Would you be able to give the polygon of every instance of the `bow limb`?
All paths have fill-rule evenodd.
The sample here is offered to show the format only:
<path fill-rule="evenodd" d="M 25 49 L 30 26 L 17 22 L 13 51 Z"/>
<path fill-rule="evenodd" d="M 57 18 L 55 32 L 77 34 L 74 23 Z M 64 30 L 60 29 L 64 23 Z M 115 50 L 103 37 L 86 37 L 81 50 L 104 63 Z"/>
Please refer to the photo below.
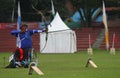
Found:
<path fill-rule="evenodd" d="M 48 27 L 46 23 L 46 19 L 44 15 L 41 11 L 37 10 L 32 4 L 32 7 L 36 12 L 42 16 L 42 20 L 44 23 L 45 27 L 46 37 L 45 38 L 46 42 L 43 48 L 42 50 L 41 48 L 41 52 L 44 50 L 47 44 L 48 36 Z"/>
<path fill-rule="evenodd" d="M 32 5 L 32 7 L 36 12 L 42 16 L 42 21 L 46 21 L 44 14 L 40 11 L 38 10 Z"/>
<path fill-rule="evenodd" d="M 32 7 L 36 12 L 42 16 L 42 22 L 43 20 L 45 27 L 46 25 L 45 29 L 46 27 L 46 33 L 48 33 L 47 30 L 48 32 L 48 28 L 46 23 L 46 19 L 44 15 L 41 11 L 37 10 L 32 4 Z"/>

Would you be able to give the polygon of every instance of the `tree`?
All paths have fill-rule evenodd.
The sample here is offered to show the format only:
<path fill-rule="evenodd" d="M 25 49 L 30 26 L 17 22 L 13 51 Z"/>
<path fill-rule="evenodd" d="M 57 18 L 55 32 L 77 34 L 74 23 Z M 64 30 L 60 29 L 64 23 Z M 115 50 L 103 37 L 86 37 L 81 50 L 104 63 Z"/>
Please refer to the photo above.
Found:
<path fill-rule="evenodd" d="M 82 18 L 86 17 L 85 18 L 85 20 L 83 20 L 84 24 L 89 27 L 91 27 L 92 17 L 92 16 L 96 9 L 100 7 L 101 5 L 101 1 L 99 0 L 100 1 L 96 0 L 91 0 L 93 1 L 89 0 L 82 0 L 81 3 L 82 3 L 80 7 L 81 7 L 81 10 L 82 8 L 84 13 L 84 17 L 82 17 Z M 82 16 L 82 15 L 81 14 L 81 16 Z"/>
<path fill-rule="evenodd" d="M 102 9 L 102 0 L 69 0 L 72 1 L 73 5 L 77 7 L 77 11 L 78 10 L 80 14 L 82 19 L 79 21 L 83 22 L 81 23 L 88 27 L 91 27 L 92 20 L 92 16 L 96 9 L 101 7 Z M 105 0 L 106 6 L 107 7 L 111 7 L 115 6 L 116 7 L 120 7 L 120 3 L 119 0 Z M 82 12 L 83 11 L 83 14 L 82 16 Z M 82 11 L 81 10 L 79 9 L 82 9 Z"/>
<path fill-rule="evenodd" d="M 10 0 L 5 1 L 7 0 L 1 0 L 0 3 L 1 7 L 0 5 L 0 22 L 7 22 L 11 21 L 12 11 L 13 6 L 14 2 L 13 0 L 12 1 Z"/>
<path fill-rule="evenodd" d="M 21 7 L 22 21 L 41 21 L 41 15 L 40 15 L 33 9 L 31 5 L 34 5 L 35 8 L 43 12 L 45 16 L 46 14 L 51 8 L 51 4 L 50 1 L 52 0 L 20 0 L 21 2 Z M 13 8 L 14 8 L 15 12 L 14 21 L 15 23 L 17 19 L 17 1 L 19 0 L 1 0 L 0 3 L 1 7 L 0 5 L 0 22 L 12 22 L 11 20 Z M 93 12 L 91 12 L 91 9 L 94 9 L 92 8 L 96 9 L 96 8 L 101 6 L 102 5 L 101 1 L 103 0 L 72 0 L 75 2 L 73 2 L 78 9 L 81 8 L 84 10 L 84 14 L 86 19 L 87 19 L 86 21 L 82 20 L 87 26 L 88 26 L 92 25 L 90 24 L 91 22 L 91 16 Z M 65 6 L 65 0 L 53 0 L 54 2 L 55 10 L 59 12 L 62 18 L 64 18 L 68 15 L 64 6 Z M 115 7 L 120 7 L 120 1 L 118 0 L 105 0 L 106 6 L 108 7 L 117 6 Z M 16 3 L 13 2 L 16 1 Z"/>
<path fill-rule="evenodd" d="M 89 0 L 71 0 L 74 6 L 77 7 L 78 12 L 79 11 L 81 18 L 81 20 L 80 20 L 82 24 L 84 24 L 86 26 L 90 27 L 91 25 L 92 20 L 92 16 L 93 14 L 96 10 L 97 9 L 101 6 L 101 1 L 99 0 L 100 1 L 96 0 L 91 0 L 93 1 Z"/>

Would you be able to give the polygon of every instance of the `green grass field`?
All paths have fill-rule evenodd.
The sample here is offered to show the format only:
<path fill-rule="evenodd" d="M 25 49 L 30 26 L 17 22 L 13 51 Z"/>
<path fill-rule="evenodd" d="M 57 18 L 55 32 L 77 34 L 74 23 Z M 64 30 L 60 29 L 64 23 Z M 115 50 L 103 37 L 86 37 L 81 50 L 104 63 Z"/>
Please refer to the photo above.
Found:
<path fill-rule="evenodd" d="M 44 72 L 44 75 L 42 76 L 38 75 L 37 73 L 33 72 L 33 75 L 28 75 L 28 72 L 29 68 L 20 68 L 6 69 L 2 68 L 4 67 L 4 59 L 2 58 L 6 57 L 5 64 L 8 65 L 8 57 L 12 54 L 10 53 L 0 53 L 0 78 L 119 78 L 120 74 L 120 51 L 116 51 L 116 55 L 111 55 L 109 52 L 100 50 L 94 50 L 94 54 L 92 55 L 88 55 L 87 52 L 79 52 L 72 54 L 42 54 L 38 53 L 39 61 L 38 67 Z M 95 62 L 98 67 L 97 69 L 93 68 L 90 64 L 88 68 L 85 67 L 87 60 L 90 56 L 94 62 Z"/>

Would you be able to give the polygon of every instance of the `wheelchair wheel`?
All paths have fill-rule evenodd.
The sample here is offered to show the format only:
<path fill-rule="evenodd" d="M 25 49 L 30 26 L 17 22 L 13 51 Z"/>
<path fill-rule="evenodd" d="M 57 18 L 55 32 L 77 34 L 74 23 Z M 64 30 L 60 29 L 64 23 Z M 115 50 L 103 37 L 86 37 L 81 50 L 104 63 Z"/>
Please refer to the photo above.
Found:
<path fill-rule="evenodd" d="M 38 63 L 38 59 L 37 54 L 34 49 L 35 48 L 32 48 L 31 53 L 31 62 L 35 62 Z"/>

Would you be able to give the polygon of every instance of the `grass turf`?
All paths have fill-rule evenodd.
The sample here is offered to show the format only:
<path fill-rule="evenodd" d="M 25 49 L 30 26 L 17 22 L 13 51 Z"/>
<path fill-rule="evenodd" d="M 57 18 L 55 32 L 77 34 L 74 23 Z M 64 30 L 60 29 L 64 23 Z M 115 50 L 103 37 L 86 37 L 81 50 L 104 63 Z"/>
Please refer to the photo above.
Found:
<path fill-rule="evenodd" d="M 4 67 L 4 57 L 6 58 L 5 63 L 5 65 L 8 65 L 8 59 L 11 54 L 12 53 L 0 53 L 0 77 L 3 78 L 36 78 L 119 78 L 120 68 L 120 51 L 118 51 L 117 50 L 116 55 L 110 55 L 109 52 L 100 50 L 94 50 L 94 54 L 92 55 L 88 55 L 87 52 L 79 52 L 72 54 L 39 54 L 38 52 L 39 62 L 38 66 L 44 73 L 44 75 L 43 76 L 39 76 L 37 73 L 33 72 L 33 75 L 28 75 L 28 68 L 20 68 L 6 69 L 2 68 Z M 88 68 L 85 67 L 86 62 L 89 57 L 91 57 L 94 62 L 95 62 L 98 67 L 97 69 L 93 68 L 90 64 Z"/>

